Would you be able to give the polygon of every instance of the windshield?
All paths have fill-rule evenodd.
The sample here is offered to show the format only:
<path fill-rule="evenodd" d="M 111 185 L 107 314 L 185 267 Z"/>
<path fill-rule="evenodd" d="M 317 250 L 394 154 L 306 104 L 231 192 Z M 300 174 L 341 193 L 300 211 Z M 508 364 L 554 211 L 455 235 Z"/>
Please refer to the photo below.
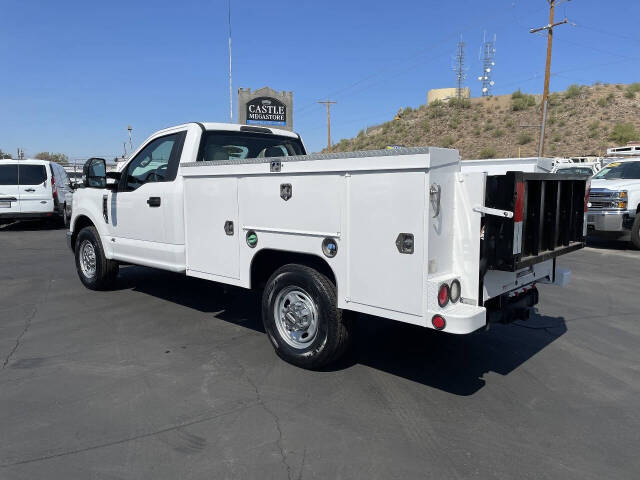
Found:
<path fill-rule="evenodd" d="M 640 179 L 640 161 L 634 161 L 630 162 L 615 162 L 607 165 L 592 178 L 596 179 L 604 179 L 608 180 L 619 179 Z"/>
<path fill-rule="evenodd" d="M 564 168 L 558 169 L 556 173 L 563 175 L 586 175 L 590 176 L 592 173 L 592 169 L 587 167 L 567 167 L 569 168 Z"/>
<path fill-rule="evenodd" d="M 204 134 L 197 160 L 203 161 L 237 160 L 250 158 L 279 157 L 302 155 L 306 153 L 300 140 L 292 137 L 271 135 L 260 133 L 211 131 Z"/>

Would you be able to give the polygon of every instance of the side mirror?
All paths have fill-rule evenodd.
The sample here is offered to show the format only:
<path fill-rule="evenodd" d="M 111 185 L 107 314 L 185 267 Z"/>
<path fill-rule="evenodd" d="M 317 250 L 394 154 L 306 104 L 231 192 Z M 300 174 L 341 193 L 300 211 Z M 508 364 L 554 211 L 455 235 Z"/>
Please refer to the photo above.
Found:
<path fill-rule="evenodd" d="M 91 158 L 86 161 L 83 167 L 83 182 L 85 187 L 102 189 L 106 188 L 107 183 L 106 168 L 106 163 L 104 159 L 100 158 Z"/>

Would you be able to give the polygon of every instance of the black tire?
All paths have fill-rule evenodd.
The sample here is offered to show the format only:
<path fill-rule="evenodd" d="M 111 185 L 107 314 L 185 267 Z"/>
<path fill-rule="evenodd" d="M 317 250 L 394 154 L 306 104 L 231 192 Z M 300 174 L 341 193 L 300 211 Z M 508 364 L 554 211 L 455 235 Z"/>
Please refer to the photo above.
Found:
<path fill-rule="evenodd" d="M 70 218 L 68 214 L 66 202 L 63 206 L 61 221 L 61 225 L 66 229 L 70 228 L 69 227 L 69 222 Z"/>
<path fill-rule="evenodd" d="M 76 239 L 74 253 L 75 251 L 76 269 L 79 277 L 84 286 L 92 290 L 105 290 L 110 288 L 114 285 L 119 269 L 118 263 L 106 258 L 97 230 L 93 226 L 83 228 L 79 233 Z M 87 274 L 81 265 L 81 257 L 84 252 L 84 245 L 86 242 L 90 243 L 95 257 L 95 272 L 93 275 Z M 86 248 L 91 251 L 89 247 Z"/>
<path fill-rule="evenodd" d="M 288 264 L 278 269 L 269 279 L 262 295 L 262 317 L 265 330 L 278 355 L 285 361 L 304 368 L 315 369 L 326 366 L 336 361 L 343 355 L 350 343 L 351 318 L 337 307 L 337 294 L 335 285 L 324 275 L 306 265 Z M 310 299 L 315 310 L 316 326 L 314 335 L 306 346 L 293 347 L 278 328 L 278 321 L 275 317 L 276 302 L 280 303 L 281 296 L 291 289 L 303 292 Z"/>
<path fill-rule="evenodd" d="M 636 249 L 640 250 L 640 213 L 637 213 L 634 220 L 631 230 L 631 241 L 633 245 Z"/>

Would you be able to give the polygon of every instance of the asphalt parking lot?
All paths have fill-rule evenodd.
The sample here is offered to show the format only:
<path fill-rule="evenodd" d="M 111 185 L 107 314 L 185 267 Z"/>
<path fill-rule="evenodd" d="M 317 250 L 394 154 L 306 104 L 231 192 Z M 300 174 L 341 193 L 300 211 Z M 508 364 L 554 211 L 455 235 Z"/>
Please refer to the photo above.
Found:
<path fill-rule="evenodd" d="M 296 479 L 530 478 L 621 479 L 640 478 L 640 302 L 638 290 L 640 254 L 621 245 L 596 244 L 559 261 L 574 271 L 569 288 L 541 287 L 540 314 L 528 322 L 502 326 L 467 336 L 453 336 L 368 317 L 359 318 L 354 354 L 331 370 L 315 372 L 298 369 L 279 360 L 262 332 L 254 296 L 239 290 L 228 291 L 208 282 L 140 267 L 123 267 L 116 291 L 94 293 L 81 286 L 62 231 L 33 224 L 12 224 L 0 229 L 0 479 L 221 479 L 225 478 Z"/>

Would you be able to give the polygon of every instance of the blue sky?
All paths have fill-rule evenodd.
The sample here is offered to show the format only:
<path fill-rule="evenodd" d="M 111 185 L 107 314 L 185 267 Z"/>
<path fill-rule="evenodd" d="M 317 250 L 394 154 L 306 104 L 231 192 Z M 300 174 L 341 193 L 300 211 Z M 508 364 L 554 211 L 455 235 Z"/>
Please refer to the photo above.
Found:
<path fill-rule="evenodd" d="M 229 121 L 227 45 L 227 0 L 75 1 L 0 0 L 1 35 L 0 51 L 0 149 L 11 153 L 21 146 L 29 156 L 43 150 L 64 152 L 73 158 L 120 154 L 128 123 L 134 127 L 134 146 L 159 128 L 188 121 Z M 260 88 L 265 85 L 294 92 L 294 128 L 301 133 L 310 151 L 321 150 L 326 142 L 326 112 L 316 101 L 329 97 L 339 103 L 332 109 L 332 140 L 356 135 L 361 128 L 391 119 L 399 107 L 422 105 L 429 89 L 454 85 L 453 59 L 460 34 L 466 43 L 467 81 L 473 96 L 479 95 L 479 53 L 483 32 L 497 35 L 494 94 L 510 93 L 518 88 L 534 94 L 542 90 L 547 37 L 527 32 L 529 28 L 546 24 L 548 16 L 547 0 L 385 1 L 278 1 L 232 0 L 234 92 L 240 87 Z M 640 2 L 628 0 L 575 0 L 558 5 L 556 19 L 566 16 L 575 24 L 555 29 L 551 91 L 565 89 L 570 83 L 623 82 L 640 81 L 640 35 L 636 21 L 640 18 Z"/>

